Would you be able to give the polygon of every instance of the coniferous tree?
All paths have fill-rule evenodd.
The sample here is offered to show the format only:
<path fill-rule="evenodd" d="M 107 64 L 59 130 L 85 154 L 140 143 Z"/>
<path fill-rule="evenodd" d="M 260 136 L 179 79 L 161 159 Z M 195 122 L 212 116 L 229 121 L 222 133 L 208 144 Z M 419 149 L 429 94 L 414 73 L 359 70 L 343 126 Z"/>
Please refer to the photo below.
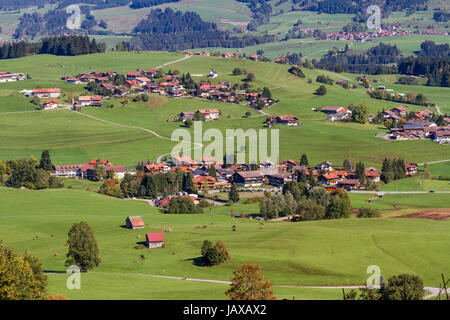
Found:
<path fill-rule="evenodd" d="M 50 154 L 48 150 L 44 150 L 42 153 L 40 161 L 39 168 L 40 168 L 47 171 L 52 171 L 53 169 L 52 160 L 51 162 Z"/>
<path fill-rule="evenodd" d="M 343 163 L 343 169 L 346 171 L 351 172 L 353 168 L 352 169 L 352 164 L 350 160 L 349 159 L 345 159 Z"/>
<path fill-rule="evenodd" d="M 237 186 L 236 184 L 232 184 L 231 188 L 228 195 L 230 203 L 237 203 L 239 200 L 240 199 L 238 189 L 237 191 Z"/>
<path fill-rule="evenodd" d="M 190 172 L 185 175 L 184 174 L 183 183 L 183 191 L 187 192 L 188 193 L 196 193 L 197 191 L 193 182 L 193 176 L 191 172 Z"/>
<path fill-rule="evenodd" d="M 208 169 L 208 175 L 212 177 L 217 178 L 217 175 L 216 170 L 214 165 L 210 165 Z"/>
<path fill-rule="evenodd" d="M 309 187 L 310 189 L 318 185 L 316 178 L 314 176 L 313 171 L 311 168 L 309 171 L 309 177 L 308 181 Z"/>
<path fill-rule="evenodd" d="M 308 180 L 307 181 L 307 177 L 304 171 L 303 170 L 301 171 L 300 172 L 298 176 L 298 182 L 300 182 L 304 184 L 307 184 Z"/>
<path fill-rule="evenodd" d="M 365 184 L 365 167 L 363 162 L 359 162 L 356 164 L 356 168 L 355 168 L 357 176 L 361 183 L 361 184 Z"/>
<path fill-rule="evenodd" d="M 309 164 L 308 159 L 306 154 L 302 154 L 300 161 L 300 165 L 303 166 L 307 167 Z"/>

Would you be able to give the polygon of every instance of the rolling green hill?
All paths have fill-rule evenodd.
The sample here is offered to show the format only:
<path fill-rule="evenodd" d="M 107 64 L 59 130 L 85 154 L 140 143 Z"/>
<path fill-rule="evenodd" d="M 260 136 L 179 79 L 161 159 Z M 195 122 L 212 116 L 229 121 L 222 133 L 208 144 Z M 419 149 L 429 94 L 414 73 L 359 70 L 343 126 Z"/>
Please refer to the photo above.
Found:
<path fill-rule="evenodd" d="M 155 159 L 159 155 L 170 152 L 173 145 L 140 130 L 120 127 L 95 120 L 67 111 L 40 112 L 13 114 L 7 112 L 22 111 L 33 111 L 36 107 L 27 99 L 18 95 L 17 90 L 32 89 L 39 85 L 45 87 L 60 87 L 64 92 L 63 102 L 70 103 L 70 98 L 86 92 L 81 85 L 69 85 L 58 79 L 63 75 L 74 75 L 84 71 L 99 71 L 112 70 L 124 72 L 149 68 L 183 56 L 175 53 L 126 53 L 118 52 L 74 57 L 34 56 L 2 62 L 1 69 L 13 72 L 28 72 L 34 79 L 0 85 L 0 95 L 5 97 L 0 102 L 0 118 L 8 125 L 0 127 L 0 136 L 4 137 L 0 149 L 0 159 L 33 155 L 38 157 L 43 148 L 50 148 L 56 164 L 65 164 L 69 161 L 88 161 L 87 157 L 105 157 L 116 163 L 131 166 L 144 159 Z M 231 75 L 233 68 L 239 67 L 253 73 L 257 77 L 251 84 L 254 89 L 268 87 L 279 103 L 265 110 L 272 115 L 293 114 L 303 123 L 303 127 L 280 127 L 280 159 L 298 159 L 302 153 L 307 153 L 312 164 L 327 160 L 339 166 L 345 158 L 365 161 L 367 165 L 380 166 L 385 156 L 400 156 L 406 160 L 419 163 L 450 158 L 450 149 L 427 140 L 405 141 L 386 141 L 374 136 L 378 133 L 387 132 L 385 128 L 376 125 L 366 124 L 327 122 L 323 113 L 315 112 L 312 108 L 334 105 L 346 106 L 365 102 L 373 113 L 399 105 L 391 102 L 371 99 L 362 88 L 345 90 L 339 85 L 327 86 L 328 94 L 320 97 L 313 94 L 319 85 L 315 80 L 317 75 L 325 74 L 336 80 L 343 78 L 349 79 L 351 83 L 356 83 L 354 74 L 339 75 L 327 71 L 303 69 L 307 78 L 299 79 L 287 72 L 288 66 L 271 63 L 254 62 L 242 59 L 227 59 L 216 57 L 194 57 L 166 67 L 162 71 L 171 69 L 195 75 L 193 79 L 200 82 L 213 67 L 220 75 L 214 82 L 224 81 L 239 82 L 245 77 Z M 225 128 L 262 129 L 265 116 L 243 105 L 230 104 L 191 99 L 169 99 L 155 107 L 150 103 L 131 103 L 123 107 L 118 99 L 112 99 L 115 108 L 84 108 L 83 113 L 126 126 L 136 126 L 151 130 L 165 137 L 171 137 L 172 131 L 180 127 L 180 122 L 166 122 L 182 111 L 195 111 L 202 108 L 219 108 L 223 113 L 219 121 L 204 123 L 204 129 L 217 128 L 225 132 Z M 385 76 L 382 81 L 401 92 L 412 90 L 423 93 L 432 101 L 441 106 L 443 112 L 449 111 L 446 88 L 394 85 L 392 76 Z M 424 108 L 407 104 L 409 110 L 419 111 Z M 251 111 L 252 117 L 242 118 L 246 111 Z M 10 129 L 16 126 L 21 126 L 21 132 Z M 29 144 L 30 137 L 40 143 Z M 116 133 L 119 140 L 114 140 L 112 133 Z M 308 78 L 312 79 L 312 84 L 307 83 Z"/>
<path fill-rule="evenodd" d="M 50 275 L 49 291 L 62 294 L 72 299 L 183 299 L 187 293 L 193 299 L 223 299 L 226 285 L 196 283 L 146 277 L 139 274 L 187 277 L 216 280 L 230 280 L 233 269 L 245 262 L 261 263 L 263 274 L 274 283 L 275 293 L 281 298 L 286 295 L 302 298 L 331 299 L 340 297 L 337 291 L 277 287 L 282 284 L 297 285 L 346 285 L 363 283 L 367 277 L 366 267 L 374 264 L 379 265 L 384 276 L 405 272 L 417 274 L 423 278 L 426 285 L 435 286 L 439 283 L 440 273 L 448 271 L 449 256 L 445 246 L 450 239 L 448 230 L 450 221 L 436 221 L 424 219 L 353 219 L 296 223 L 265 222 L 263 231 L 259 227 L 259 222 L 250 220 L 237 220 L 221 214 L 185 215 L 170 215 L 164 214 L 142 202 L 113 199 L 81 190 L 66 190 L 28 191 L 0 188 L 0 226 L 3 231 L 1 236 L 7 245 L 21 252 L 27 248 L 42 261 L 46 271 L 64 271 L 67 233 L 73 222 L 86 221 L 91 225 L 97 237 L 102 261 L 100 266 L 87 274 L 82 274 L 82 291 L 65 289 L 66 276 L 60 274 Z M 204 239 L 224 241 L 232 256 L 232 260 L 224 265 L 208 268 L 196 266 L 193 259 L 199 257 L 200 245 Z M 172 227 L 173 232 L 165 233 L 165 248 L 151 250 L 134 248 L 143 240 L 145 232 L 159 231 Z M 146 225 L 145 229 L 131 231 L 121 227 L 126 219 L 126 215 L 142 215 Z M 233 232 L 231 226 L 238 221 L 237 231 Z M 145 260 L 141 260 L 140 255 L 145 255 Z"/>

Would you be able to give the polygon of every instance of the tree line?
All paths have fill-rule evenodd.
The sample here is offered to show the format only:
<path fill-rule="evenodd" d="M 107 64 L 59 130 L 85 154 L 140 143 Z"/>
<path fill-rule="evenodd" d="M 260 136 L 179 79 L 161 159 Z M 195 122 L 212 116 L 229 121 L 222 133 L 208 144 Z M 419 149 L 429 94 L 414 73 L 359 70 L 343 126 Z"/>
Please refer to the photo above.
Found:
<path fill-rule="evenodd" d="M 167 3 L 171 3 L 178 2 L 181 0 L 133 0 L 131 4 L 130 3 L 130 8 L 137 9 L 148 7 L 155 6 Z"/>
<path fill-rule="evenodd" d="M 18 188 L 38 189 L 55 188 L 63 188 L 63 182 L 58 178 L 51 175 L 53 168 L 49 152 L 50 151 L 46 150 L 42 152 L 40 161 L 33 157 L 29 158 L 16 159 L 7 161 L 0 161 L 0 185 L 3 185 L 7 187 Z"/>
<path fill-rule="evenodd" d="M 105 52 L 107 46 L 103 43 L 97 43 L 95 39 L 90 40 L 88 36 L 70 35 L 72 36 L 58 36 L 48 37 L 39 42 L 28 42 L 22 41 L 5 44 L 0 47 L 0 59 L 10 59 L 19 58 L 31 55 L 40 54 L 50 54 L 66 56 L 72 56 L 97 53 Z"/>
<path fill-rule="evenodd" d="M 392 45 L 381 43 L 380 44 L 369 49 L 363 52 L 357 52 L 351 51 L 339 52 L 335 49 L 330 50 L 326 55 L 322 57 L 320 61 L 315 64 L 315 68 L 324 68 L 331 71 L 342 72 L 342 71 L 355 73 L 376 74 L 397 73 L 397 67 L 395 66 L 385 65 L 388 64 L 395 63 L 400 55 L 400 51 L 396 45 Z"/>
<path fill-rule="evenodd" d="M 345 190 L 341 189 L 336 190 L 330 193 L 322 187 L 319 186 L 312 173 L 309 174 L 309 181 L 306 177 L 303 172 L 298 181 L 287 182 L 283 186 L 281 195 L 273 195 L 267 192 L 264 197 L 260 198 L 260 214 L 266 219 L 272 219 L 292 215 L 297 215 L 293 221 L 299 221 L 348 218 L 352 208 L 350 200 Z"/>

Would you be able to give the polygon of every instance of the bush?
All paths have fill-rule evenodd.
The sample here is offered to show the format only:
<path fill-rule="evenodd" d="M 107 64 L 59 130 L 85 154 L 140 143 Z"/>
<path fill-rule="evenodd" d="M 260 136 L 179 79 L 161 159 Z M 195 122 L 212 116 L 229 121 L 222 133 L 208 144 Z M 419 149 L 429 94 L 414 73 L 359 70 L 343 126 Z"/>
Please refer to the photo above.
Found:
<path fill-rule="evenodd" d="M 167 211 L 168 213 L 177 214 L 191 214 L 202 213 L 202 210 L 198 207 L 196 207 L 194 202 L 191 198 L 187 197 L 179 196 L 177 197 L 173 197 L 170 201 Z"/>
<path fill-rule="evenodd" d="M 202 243 L 201 252 L 203 261 L 205 265 L 210 266 L 218 265 L 227 261 L 231 258 L 231 257 L 222 240 L 217 241 L 215 245 L 213 246 L 211 241 L 206 240 Z"/>
<path fill-rule="evenodd" d="M 381 215 L 379 212 L 373 209 L 369 208 L 362 208 L 358 209 L 357 217 L 360 218 L 373 218 L 380 217 Z"/>

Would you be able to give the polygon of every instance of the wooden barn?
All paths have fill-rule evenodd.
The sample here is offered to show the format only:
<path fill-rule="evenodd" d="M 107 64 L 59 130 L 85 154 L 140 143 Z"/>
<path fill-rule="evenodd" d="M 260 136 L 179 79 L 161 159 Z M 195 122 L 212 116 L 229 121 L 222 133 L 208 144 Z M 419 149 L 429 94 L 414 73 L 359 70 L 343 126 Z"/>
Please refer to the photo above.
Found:
<path fill-rule="evenodd" d="M 144 228 L 145 225 L 143 220 L 141 216 L 128 216 L 126 219 L 126 224 L 127 228 L 132 229 L 139 229 Z"/>
<path fill-rule="evenodd" d="M 158 232 L 160 233 L 147 233 L 146 236 L 146 246 L 149 248 L 158 248 L 163 246 L 164 237 L 164 233 L 162 232 Z"/>

